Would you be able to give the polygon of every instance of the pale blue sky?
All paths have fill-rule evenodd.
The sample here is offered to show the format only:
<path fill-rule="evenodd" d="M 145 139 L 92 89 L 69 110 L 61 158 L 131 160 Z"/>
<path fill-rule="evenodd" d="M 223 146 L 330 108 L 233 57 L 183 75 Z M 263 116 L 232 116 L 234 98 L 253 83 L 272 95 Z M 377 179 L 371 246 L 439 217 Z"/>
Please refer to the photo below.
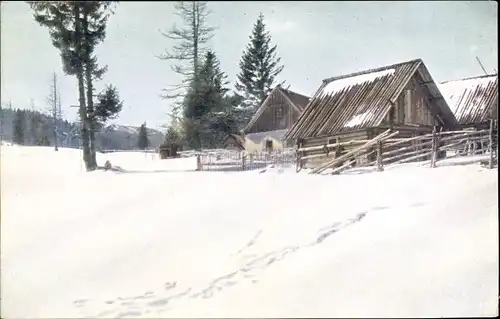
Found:
<path fill-rule="evenodd" d="M 284 2 L 210 2 L 208 6 L 212 12 L 208 20 L 210 25 L 218 27 L 211 44 L 221 61 L 221 66 L 233 84 L 239 70 L 238 63 L 259 12 L 264 13 L 266 23 L 285 67 L 279 78 L 291 85 L 290 89 L 311 96 L 325 78 L 422 57 L 436 82 L 484 74 L 474 57 L 479 56 L 488 72 L 497 69 L 498 49 L 497 31 L 498 5 L 492 1 L 472 1 L 344 2 Z M 169 101 L 160 99 L 159 95 L 162 88 L 177 81 L 177 76 L 170 70 L 169 63 L 154 57 L 173 44 L 161 35 L 158 29 L 167 30 L 176 20 L 172 2 L 141 2 L 121 2 L 108 23 L 107 40 L 97 48 L 100 62 L 108 65 L 108 73 L 98 87 L 110 82 L 117 86 L 124 101 L 124 109 L 117 122 L 123 124 L 138 125 L 145 121 L 152 127 L 168 122 Z M 45 109 L 52 71 L 58 74 L 64 113 L 69 120 L 76 120 L 76 110 L 67 107 L 77 101 L 76 81 L 71 77 L 63 75 L 58 51 L 51 44 L 47 30 L 34 22 L 28 5 L 23 2 L 1 2 L 1 102 L 12 101 L 13 107 L 29 108 L 31 97 L 37 109 Z"/>

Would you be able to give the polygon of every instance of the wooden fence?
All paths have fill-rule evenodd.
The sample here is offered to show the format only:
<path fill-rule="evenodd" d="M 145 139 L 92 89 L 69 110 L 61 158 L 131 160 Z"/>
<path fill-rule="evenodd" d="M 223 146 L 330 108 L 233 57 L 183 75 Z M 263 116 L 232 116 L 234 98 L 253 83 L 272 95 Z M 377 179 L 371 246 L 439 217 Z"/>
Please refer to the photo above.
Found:
<path fill-rule="evenodd" d="M 200 152 L 195 155 L 197 159 L 197 169 L 205 171 L 242 171 L 260 169 L 273 165 L 279 166 L 288 165 L 295 165 L 296 159 L 296 153 L 294 149 L 287 149 L 283 150 L 266 151 L 249 153 L 237 151 L 235 151 Z"/>
<path fill-rule="evenodd" d="M 370 140 L 356 140 L 311 147 L 249 153 L 236 151 L 222 150 L 210 150 L 183 152 L 181 156 L 196 157 L 198 170 L 207 171 L 243 171 L 257 169 L 262 169 L 271 165 L 282 166 L 295 166 L 297 171 L 301 170 L 306 162 L 312 160 L 321 160 L 309 173 L 316 174 L 329 170 L 333 175 L 354 167 L 372 167 L 380 172 L 387 165 L 417 162 L 434 167 L 442 160 L 460 157 L 469 157 L 480 154 L 484 155 L 479 160 L 475 157 L 470 159 L 480 161 L 490 168 L 498 165 L 498 143 L 497 139 L 498 127 L 496 121 L 491 121 L 489 129 L 475 130 L 445 131 L 439 131 L 435 128 L 432 133 L 409 138 L 397 138 L 399 132 L 388 130 Z"/>
<path fill-rule="evenodd" d="M 435 167 L 437 162 L 444 159 L 481 154 L 488 154 L 486 165 L 490 168 L 497 164 L 498 158 L 497 126 L 496 121 L 491 121 L 489 130 L 437 131 L 435 127 L 433 133 L 410 138 L 395 138 L 399 132 L 392 132 L 388 130 L 371 140 L 359 140 L 298 149 L 296 163 L 297 171 L 301 170 L 305 161 L 321 158 L 325 160 L 312 170 L 313 174 L 321 173 L 330 168 L 333 175 L 354 166 L 359 167 L 376 166 L 378 171 L 383 171 L 385 165 L 424 161 L 430 161 L 430 167 Z M 354 147 L 349 152 L 339 152 L 345 146 Z"/>

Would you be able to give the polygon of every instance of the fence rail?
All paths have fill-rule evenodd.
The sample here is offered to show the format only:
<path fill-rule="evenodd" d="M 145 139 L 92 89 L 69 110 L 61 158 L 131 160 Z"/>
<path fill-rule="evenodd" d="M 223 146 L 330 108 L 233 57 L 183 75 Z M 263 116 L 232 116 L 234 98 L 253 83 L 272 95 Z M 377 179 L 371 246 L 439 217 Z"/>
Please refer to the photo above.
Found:
<path fill-rule="evenodd" d="M 136 153 L 157 153 L 157 150 L 153 149 L 144 150 L 134 149 L 125 150 L 121 149 L 102 149 L 104 150 L 100 150 L 97 152 L 104 153 L 122 153 L 126 152 L 127 153 L 131 152 Z"/>
<path fill-rule="evenodd" d="M 490 168 L 498 164 L 498 143 L 497 138 L 498 126 L 496 121 L 491 121 L 489 130 L 470 130 L 438 132 L 435 127 L 431 134 L 408 138 L 395 138 L 398 132 L 386 131 L 371 140 L 359 140 L 297 149 L 297 171 L 303 168 L 304 163 L 311 159 L 325 158 L 324 162 L 313 169 L 310 173 L 317 174 L 330 169 L 332 174 L 338 173 L 351 167 L 363 167 L 376 166 L 379 171 L 383 170 L 384 165 L 397 164 L 430 160 L 430 166 L 435 167 L 438 161 L 451 158 L 484 154 L 489 154 L 489 158 L 486 164 Z M 355 148 L 351 150 L 340 152 L 341 148 L 347 144 Z"/>
<path fill-rule="evenodd" d="M 240 171 L 260 169 L 273 165 L 295 165 L 296 159 L 295 149 L 287 149 L 283 150 L 266 151 L 246 153 L 248 152 L 230 151 L 199 152 L 195 155 L 197 158 L 198 170 L 211 171 Z"/>

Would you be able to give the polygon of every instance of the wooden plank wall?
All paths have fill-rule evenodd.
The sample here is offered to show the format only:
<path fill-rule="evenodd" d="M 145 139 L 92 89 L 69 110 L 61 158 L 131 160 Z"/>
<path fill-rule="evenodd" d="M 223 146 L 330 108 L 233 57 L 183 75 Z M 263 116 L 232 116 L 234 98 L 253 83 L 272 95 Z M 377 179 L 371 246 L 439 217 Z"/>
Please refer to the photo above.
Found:
<path fill-rule="evenodd" d="M 248 133 L 252 133 L 287 129 L 291 127 L 291 126 L 297 119 L 300 114 L 289 104 L 280 92 L 276 91 L 270 98 L 269 103 L 266 109 L 259 118 L 250 129 Z M 283 117 L 281 121 L 278 121 L 275 117 L 275 109 L 282 106 L 283 113 Z"/>
<path fill-rule="evenodd" d="M 411 80 L 399 96 L 394 105 L 394 109 L 389 112 L 383 122 L 383 124 L 387 124 L 391 123 L 391 115 L 393 124 L 405 124 L 426 125 L 431 126 L 435 125 L 435 119 L 430 110 L 428 103 L 428 98 L 425 92 L 415 79 L 411 79 Z M 411 103 L 409 108 L 406 103 Z"/>

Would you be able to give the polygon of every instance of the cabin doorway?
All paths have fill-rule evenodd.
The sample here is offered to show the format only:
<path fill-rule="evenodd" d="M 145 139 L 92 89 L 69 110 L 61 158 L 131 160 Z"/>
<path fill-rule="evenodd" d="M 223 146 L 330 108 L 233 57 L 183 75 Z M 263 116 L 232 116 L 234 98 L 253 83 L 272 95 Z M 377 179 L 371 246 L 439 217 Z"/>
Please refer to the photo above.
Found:
<path fill-rule="evenodd" d="M 268 151 L 272 151 L 273 149 L 273 144 L 272 140 L 266 140 L 265 143 L 265 149 Z"/>

